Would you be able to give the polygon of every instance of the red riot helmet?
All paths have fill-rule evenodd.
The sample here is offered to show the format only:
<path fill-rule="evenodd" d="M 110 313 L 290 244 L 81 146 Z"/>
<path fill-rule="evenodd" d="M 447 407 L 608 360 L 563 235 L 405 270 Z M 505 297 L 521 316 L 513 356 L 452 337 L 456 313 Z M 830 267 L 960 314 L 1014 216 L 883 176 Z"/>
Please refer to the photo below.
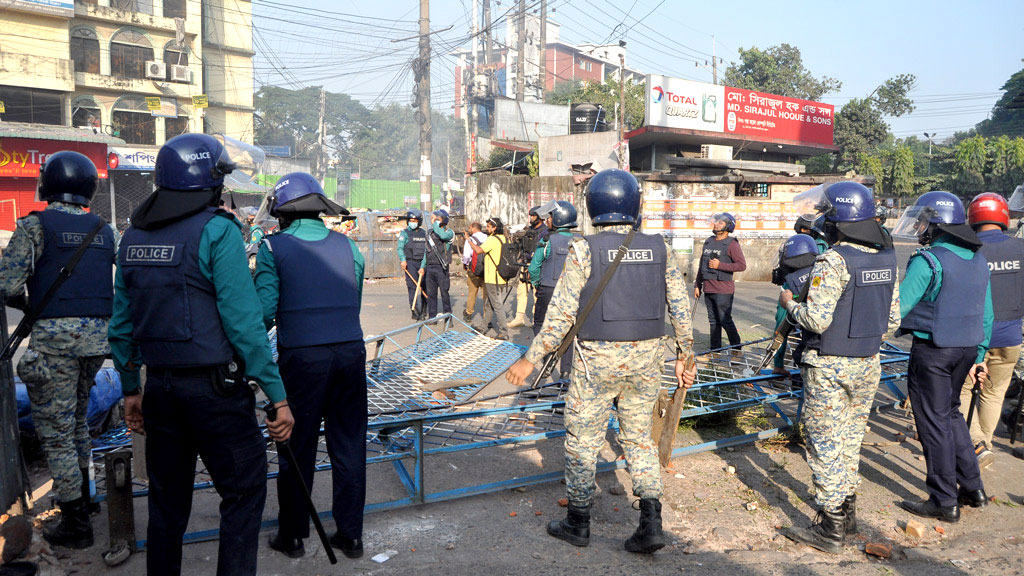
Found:
<path fill-rule="evenodd" d="M 975 229 L 982 224 L 994 224 L 1005 230 L 1009 228 L 1010 213 L 1007 201 L 1000 194 L 988 192 L 980 194 L 974 197 L 968 207 L 968 221 L 971 227 Z"/>

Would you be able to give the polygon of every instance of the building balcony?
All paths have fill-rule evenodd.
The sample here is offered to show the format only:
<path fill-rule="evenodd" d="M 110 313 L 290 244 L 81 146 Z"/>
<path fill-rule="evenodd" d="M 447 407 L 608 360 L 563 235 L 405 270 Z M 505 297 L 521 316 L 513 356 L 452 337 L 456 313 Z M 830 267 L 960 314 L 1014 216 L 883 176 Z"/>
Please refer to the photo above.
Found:
<path fill-rule="evenodd" d="M 172 33 L 176 32 L 175 19 L 161 16 L 115 9 L 110 7 L 79 3 L 75 3 L 75 18 L 87 18 L 127 25 L 131 25 L 146 29 L 159 30 Z M 201 33 L 201 17 L 197 16 L 185 19 L 185 34 L 196 36 Z"/>
<path fill-rule="evenodd" d="M 27 87 L 65 92 L 72 92 L 75 87 L 75 77 L 72 60 L 25 54 L 6 52 L 0 52 L 0 74 L 5 85 Z"/>
<path fill-rule="evenodd" d="M 158 80 L 117 77 L 85 72 L 74 72 L 75 88 L 79 91 L 111 91 L 188 99 L 192 94 L 197 92 L 196 85 L 200 78 L 199 74 L 193 69 L 193 84 L 175 83 Z"/>

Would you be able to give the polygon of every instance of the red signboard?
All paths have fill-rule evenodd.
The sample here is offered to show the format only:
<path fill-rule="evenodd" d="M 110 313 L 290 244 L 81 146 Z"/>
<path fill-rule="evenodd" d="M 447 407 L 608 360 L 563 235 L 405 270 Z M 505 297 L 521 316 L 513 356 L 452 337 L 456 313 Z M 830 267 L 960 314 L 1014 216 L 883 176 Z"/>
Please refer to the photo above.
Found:
<path fill-rule="evenodd" d="M 725 86 L 725 132 L 758 138 L 812 143 L 833 146 L 834 109 L 832 105 L 730 87 Z"/>
<path fill-rule="evenodd" d="M 49 155 L 60 151 L 69 150 L 81 153 L 88 157 L 96 165 L 100 178 L 107 178 L 107 144 L 103 143 L 15 138 L 1 138 L 0 143 L 0 177 L 16 177 L 37 178 L 39 174 L 39 168 Z"/>

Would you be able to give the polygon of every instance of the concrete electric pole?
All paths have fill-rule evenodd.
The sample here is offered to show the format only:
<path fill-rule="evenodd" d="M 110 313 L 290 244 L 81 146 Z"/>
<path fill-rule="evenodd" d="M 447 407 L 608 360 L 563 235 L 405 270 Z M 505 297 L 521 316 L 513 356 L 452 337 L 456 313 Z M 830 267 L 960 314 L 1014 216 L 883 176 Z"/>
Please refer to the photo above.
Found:
<path fill-rule="evenodd" d="M 516 100 L 520 102 L 524 101 L 525 75 L 524 77 L 525 59 L 525 19 L 526 15 L 525 8 L 525 0 L 518 0 L 517 33 L 517 38 L 516 47 L 517 53 L 516 76 Z"/>
<path fill-rule="evenodd" d="M 318 131 L 318 150 L 316 172 L 315 176 L 323 185 L 326 174 L 327 157 L 325 147 L 325 123 L 326 101 L 326 95 L 325 91 L 322 87 L 320 93 L 319 108 Z"/>
<path fill-rule="evenodd" d="M 430 77 L 430 57 L 429 0 L 420 0 L 419 33 L 419 56 L 415 68 L 419 106 L 420 138 L 419 136 L 420 160 L 419 178 L 420 182 L 420 210 L 431 210 L 432 174 L 431 162 L 432 154 L 431 130 Z"/>
<path fill-rule="evenodd" d="M 620 47 L 624 51 L 620 52 L 619 97 L 618 131 L 619 151 L 619 168 L 623 170 L 628 170 L 630 166 L 626 165 L 626 154 L 624 140 L 624 128 L 626 112 L 624 95 L 625 75 L 624 57 L 625 55 L 625 42 L 620 40 Z"/>
<path fill-rule="evenodd" d="M 539 57 L 540 73 L 539 90 L 542 103 L 544 99 L 544 94 L 547 88 L 547 71 L 546 48 L 546 43 L 547 37 L 546 33 L 547 13 L 547 0 L 541 0 L 540 25 L 540 46 Z"/>

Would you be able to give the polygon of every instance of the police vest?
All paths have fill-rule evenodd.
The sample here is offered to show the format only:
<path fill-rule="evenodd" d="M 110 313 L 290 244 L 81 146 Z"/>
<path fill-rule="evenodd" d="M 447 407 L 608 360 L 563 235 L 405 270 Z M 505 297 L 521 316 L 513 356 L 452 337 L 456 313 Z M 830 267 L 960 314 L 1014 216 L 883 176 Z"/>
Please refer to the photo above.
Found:
<path fill-rule="evenodd" d="M 990 275 L 991 291 L 994 319 L 999 322 L 1020 320 L 1024 315 L 1024 242 L 1004 234 L 982 244 L 978 252 L 986 258 Z"/>
<path fill-rule="evenodd" d="M 428 253 L 427 260 L 427 267 L 448 269 L 450 265 L 451 259 L 449 248 L 450 248 L 450 242 L 442 240 L 432 229 L 425 235 Z"/>
<path fill-rule="evenodd" d="M 57 279 L 62 268 L 78 249 L 88 235 L 102 220 L 94 214 L 72 214 L 56 210 L 35 211 L 43 230 L 43 250 L 27 283 L 30 303 L 41 318 L 78 317 L 110 317 L 112 313 L 113 293 L 113 267 L 115 259 L 114 235 L 109 226 L 104 225 L 97 233 L 79 261 L 72 274 L 59 288 L 44 310 L 36 310 L 34 305 L 42 301 L 45 294 Z"/>
<path fill-rule="evenodd" d="M 132 227 L 125 234 L 121 244 L 119 262 L 129 297 L 134 339 L 139 343 L 144 365 L 164 368 L 226 365 L 234 357 L 233 349 L 225 334 L 217 306 L 214 285 L 201 273 L 198 257 L 200 241 L 204 227 L 220 211 L 209 206 L 203 211 L 154 230 L 143 230 Z"/>
<path fill-rule="evenodd" d="M 621 263 L 580 328 L 579 339 L 591 341 L 635 341 L 659 338 L 665 334 L 667 251 L 663 239 L 659 236 L 637 233 Z M 603 232 L 585 237 L 591 251 L 591 272 L 580 296 L 580 308 L 592 299 L 596 288 L 623 241 L 626 234 L 612 232 Z"/>
<path fill-rule="evenodd" d="M 548 238 L 548 246 L 550 251 L 547 257 L 542 263 L 539 282 L 541 286 L 555 287 L 562 272 L 569 249 L 574 237 L 565 235 L 558 233 L 553 233 Z"/>
<path fill-rule="evenodd" d="M 918 251 L 919 257 L 937 259 L 941 267 L 941 282 L 938 295 L 934 301 L 921 301 L 902 319 L 901 332 L 921 331 L 930 333 L 934 344 L 939 347 L 975 347 L 984 340 L 984 307 L 986 291 L 989 282 L 988 265 L 983 254 L 977 252 L 971 260 L 963 259 L 944 247 L 933 246 Z"/>
<path fill-rule="evenodd" d="M 527 227 L 524 233 L 523 242 L 523 251 L 531 256 L 538 246 L 540 241 L 546 239 L 549 235 L 549 231 L 546 225 L 542 223 L 535 228 L 529 225 Z"/>
<path fill-rule="evenodd" d="M 703 245 L 702 254 L 700 265 L 702 278 L 715 280 L 732 281 L 734 273 L 725 271 L 720 269 L 712 269 L 708 266 L 708 262 L 712 259 L 716 258 L 722 263 L 731 263 L 733 262 L 728 253 L 728 249 L 731 243 L 736 241 L 734 237 L 728 236 L 720 241 L 714 237 L 707 239 Z"/>
<path fill-rule="evenodd" d="M 800 294 L 805 284 L 809 278 L 813 266 L 809 266 L 792 272 L 786 275 L 785 280 L 789 290 L 795 295 Z"/>
<path fill-rule="evenodd" d="M 821 355 L 849 357 L 868 357 L 877 355 L 887 327 L 897 272 L 895 252 L 891 249 L 873 253 L 864 252 L 848 245 L 839 244 L 831 247 L 842 256 L 850 277 L 834 309 L 830 326 L 821 335 L 807 331 L 807 348 L 818 350 Z"/>
<path fill-rule="evenodd" d="M 415 261 L 418 266 L 426 252 L 427 248 L 426 239 L 426 231 L 419 227 L 414 230 L 407 229 L 403 231 L 406 235 L 406 242 L 404 246 L 404 255 L 407 261 L 411 260 Z"/>
<path fill-rule="evenodd" d="M 331 231 L 326 238 L 313 241 L 300 239 L 291 234 L 275 234 L 266 239 L 273 256 L 279 279 L 279 298 L 276 319 L 280 347 L 311 346 L 363 340 L 359 316 L 360 307 L 353 246 L 345 235 Z"/>

